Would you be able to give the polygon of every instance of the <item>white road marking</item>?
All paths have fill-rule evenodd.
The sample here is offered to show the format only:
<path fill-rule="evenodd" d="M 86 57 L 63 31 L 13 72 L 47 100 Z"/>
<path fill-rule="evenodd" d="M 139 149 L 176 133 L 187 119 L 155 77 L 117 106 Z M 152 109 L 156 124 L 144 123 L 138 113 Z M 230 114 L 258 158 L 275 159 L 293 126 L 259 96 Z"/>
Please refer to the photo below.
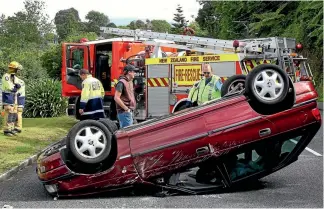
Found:
<path fill-rule="evenodd" d="M 317 156 L 322 156 L 322 155 L 311 149 L 307 147 L 304 149 L 306 150 Z M 292 139 L 289 140 L 296 144 L 298 143 L 298 142 Z"/>

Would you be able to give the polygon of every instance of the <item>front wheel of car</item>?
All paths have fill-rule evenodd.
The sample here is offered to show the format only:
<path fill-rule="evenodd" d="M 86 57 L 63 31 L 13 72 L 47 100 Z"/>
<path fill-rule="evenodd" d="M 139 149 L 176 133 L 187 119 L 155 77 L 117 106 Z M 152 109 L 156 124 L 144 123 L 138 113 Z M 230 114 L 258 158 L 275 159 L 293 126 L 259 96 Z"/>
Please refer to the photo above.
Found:
<path fill-rule="evenodd" d="M 96 164 L 106 160 L 109 155 L 111 150 L 111 146 L 112 134 L 104 124 L 98 121 L 92 120 L 85 120 L 81 121 L 73 126 L 68 134 L 67 139 L 68 140 L 67 145 L 67 149 L 73 154 L 75 158 L 84 163 L 91 164 Z"/>

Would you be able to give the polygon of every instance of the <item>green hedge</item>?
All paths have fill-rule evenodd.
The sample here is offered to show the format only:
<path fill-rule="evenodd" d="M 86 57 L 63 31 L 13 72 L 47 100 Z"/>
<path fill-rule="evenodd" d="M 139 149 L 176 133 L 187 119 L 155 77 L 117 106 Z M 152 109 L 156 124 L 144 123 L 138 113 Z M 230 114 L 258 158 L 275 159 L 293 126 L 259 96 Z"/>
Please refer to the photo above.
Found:
<path fill-rule="evenodd" d="M 40 80 L 33 80 L 26 83 L 26 101 L 25 108 L 23 113 L 23 117 L 31 118 L 46 117 L 57 117 L 65 114 L 67 106 L 67 99 L 62 97 L 61 92 L 61 82 L 57 80 L 49 79 L 44 79 Z"/>

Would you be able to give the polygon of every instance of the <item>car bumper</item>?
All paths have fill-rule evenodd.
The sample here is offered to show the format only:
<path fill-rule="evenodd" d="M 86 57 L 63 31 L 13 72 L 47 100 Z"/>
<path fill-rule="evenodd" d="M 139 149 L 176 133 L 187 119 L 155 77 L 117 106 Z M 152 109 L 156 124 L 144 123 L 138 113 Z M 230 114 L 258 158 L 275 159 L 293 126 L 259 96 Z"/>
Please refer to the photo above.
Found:
<path fill-rule="evenodd" d="M 45 151 L 38 156 L 37 163 L 36 172 L 40 181 L 44 186 L 48 193 L 52 195 L 67 196 L 76 196 L 89 195 L 104 192 L 119 190 L 131 187 L 136 182 L 140 180 L 139 176 L 135 170 L 127 174 L 121 173 L 120 167 L 129 166 L 131 159 L 125 159 L 120 161 L 119 164 L 112 167 L 103 172 L 95 174 L 87 174 L 77 173 L 69 169 L 69 165 L 65 163 L 64 155 L 65 147 L 63 147 L 48 155 Z"/>
<path fill-rule="evenodd" d="M 51 184 L 51 183 L 67 177 L 73 176 L 74 174 L 65 164 L 62 158 L 60 150 L 59 150 L 54 153 L 50 154 L 51 155 L 46 154 L 46 151 L 42 153 L 38 156 L 37 163 L 36 172 L 40 181 L 45 184 Z"/>

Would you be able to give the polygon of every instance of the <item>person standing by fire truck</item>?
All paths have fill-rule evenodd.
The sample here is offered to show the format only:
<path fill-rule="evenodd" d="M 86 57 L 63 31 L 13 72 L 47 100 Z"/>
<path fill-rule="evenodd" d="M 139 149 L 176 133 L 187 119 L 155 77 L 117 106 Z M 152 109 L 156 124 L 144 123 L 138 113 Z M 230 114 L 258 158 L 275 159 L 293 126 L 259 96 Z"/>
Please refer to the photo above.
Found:
<path fill-rule="evenodd" d="M 220 93 L 222 85 L 222 82 L 220 77 L 216 75 L 213 75 L 211 65 L 209 64 L 205 64 L 204 63 L 202 72 L 204 76 L 200 81 L 196 82 L 190 90 L 188 97 L 192 103 L 196 103 L 200 105 L 208 101 L 221 97 L 221 93 Z"/>
<path fill-rule="evenodd" d="M 80 105 L 79 112 L 81 116 L 81 120 L 91 119 L 96 120 L 100 119 L 101 118 L 105 118 L 105 116 L 103 104 L 103 100 L 105 93 L 102 83 L 91 75 L 88 70 L 84 69 L 80 69 L 80 76 L 83 81 L 82 84 L 82 89 L 80 101 Z"/>
<path fill-rule="evenodd" d="M 8 136 L 12 136 L 17 134 L 18 133 L 22 131 L 16 127 L 15 128 L 15 123 L 17 119 L 17 103 L 18 97 L 17 99 L 18 94 L 17 91 L 21 88 L 21 84 L 18 83 L 18 78 L 16 74 L 19 72 L 17 71 L 22 69 L 22 65 L 15 61 L 12 61 L 8 66 L 8 72 L 3 75 L 2 80 L 2 100 L 4 108 L 4 123 L 3 121 L 4 128 L 3 126 L 4 135 Z"/>
<path fill-rule="evenodd" d="M 121 77 L 120 75 L 119 81 L 116 85 L 116 90 L 115 94 L 114 99 L 116 103 L 117 116 L 120 124 L 120 128 L 126 127 L 132 125 L 134 122 L 133 115 L 133 111 L 134 111 L 136 106 L 136 102 L 134 93 L 133 80 L 135 76 L 136 68 L 132 65 L 129 64 L 124 67 L 124 73 Z"/>

